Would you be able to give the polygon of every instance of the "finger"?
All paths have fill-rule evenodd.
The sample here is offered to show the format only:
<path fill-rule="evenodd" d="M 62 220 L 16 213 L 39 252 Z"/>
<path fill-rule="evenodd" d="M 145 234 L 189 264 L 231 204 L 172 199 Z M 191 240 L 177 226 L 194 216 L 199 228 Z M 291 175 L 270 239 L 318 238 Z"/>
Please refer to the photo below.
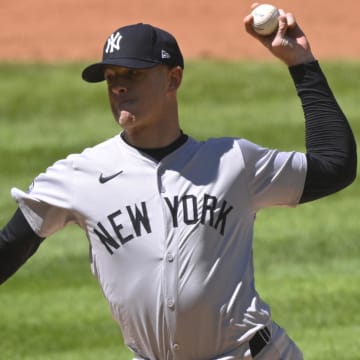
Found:
<path fill-rule="evenodd" d="M 254 17 L 250 14 L 246 16 L 245 15 L 244 22 L 246 24 L 247 24 L 251 25 L 253 18 Z"/>
<path fill-rule="evenodd" d="M 246 16 L 243 21 L 245 25 L 246 31 L 249 32 L 252 27 L 253 18 L 254 17 L 250 14 Z"/>
<path fill-rule="evenodd" d="M 280 8 L 278 9 L 281 16 L 286 16 L 286 14 L 284 10 Z"/>
<path fill-rule="evenodd" d="M 288 28 L 288 25 L 287 18 L 286 14 L 282 11 L 282 12 L 278 19 L 278 29 L 277 36 L 284 37 Z"/>
<path fill-rule="evenodd" d="M 261 41 L 262 42 L 264 42 L 264 36 L 262 36 L 257 33 L 256 32 L 253 27 L 253 16 L 250 14 L 246 16 L 243 21 L 244 21 L 245 29 L 247 33 L 248 33 L 255 38 Z"/>
<path fill-rule="evenodd" d="M 292 13 L 288 13 L 287 15 L 286 13 L 287 21 L 288 28 L 295 28 L 297 24 L 296 21 L 295 17 Z"/>
<path fill-rule="evenodd" d="M 286 18 L 287 28 L 291 28 L 289 29 L 295 28 L 297 24 L 296 21 L 295 16 L 291 13 L 284 13 L 286 12 L 282 9 L 279 9 L 280 16 L 285 16 Z"/>
<path fill-rule="evenodd" d="M 257 37 L 257 35 L 253 28 L 253 16 L 250 14 L 244 18 L 244 22 L 246 30 L 248 33 L 256 37 Z"/>

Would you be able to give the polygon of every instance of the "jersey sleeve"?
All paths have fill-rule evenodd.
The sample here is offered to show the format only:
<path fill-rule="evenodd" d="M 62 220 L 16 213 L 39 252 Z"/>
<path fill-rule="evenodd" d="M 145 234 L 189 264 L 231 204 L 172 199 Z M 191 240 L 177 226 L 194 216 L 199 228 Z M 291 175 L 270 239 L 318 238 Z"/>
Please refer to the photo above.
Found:
<path fill-rule="evenodd" d="M 11 188 L 11 194 L 19 206 L 29 224 L 37 235 L 43 237 L 47 237 L 68 224 L 76 222 L 76 215 L 73 208 L 74 200 L 74 184 L 76 180 L 73 163 L 71 156 L 67 158 L 56 162 L 43 173 L 36 177 L 28 191 L 25 192 L 16 188 Z"/>
<path fill-rule="evenodd" d="M 298 152 L 284 152 L 274 149 L 269 149 L 265 148 L 246 140 L 240 139 L 239 143 L 245 165 L 245 169 L 248 179 L 248 185 L 253 207 L 255 211 L 264 208 L 274 206 L 286 206 L 293 207 L 298 204 L 302 194 L 306 177 L 307 165 L 305 154 Z"/>

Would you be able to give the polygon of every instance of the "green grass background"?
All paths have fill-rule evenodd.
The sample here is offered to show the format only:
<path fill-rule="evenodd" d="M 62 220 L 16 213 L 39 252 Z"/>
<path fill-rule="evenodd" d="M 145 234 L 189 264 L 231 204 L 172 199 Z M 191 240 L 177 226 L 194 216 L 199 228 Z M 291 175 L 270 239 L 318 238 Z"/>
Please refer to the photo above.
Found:
<path fill-rule="evenodd" d="M 274 319 L 286 328 L 302 349 L 307 360 L 337 359 L 360 360 L 360 256 L 359 179 L 352 186 L 341 192 L 320 201 L 303 205 L 295 209 L 267 209 L 258 213 L 254 244 L 257 288 L 261 295 L 272 307 Z M 36 255 L 14 276 L 0 288 L 0 360 L 67 360 L 130 359 L 130 354 L 123 345 L 121 334 L 111 317 L 107 305 L 95 280 L 90 273 L 87 250 L 87 241 L 78 228 L 71 226 L 46 240 Z M 0 69 L 0 226 L 4 225 L 16 207 L 9 194 L 12 186 L 26 189 L 36 175 L 57 159 L 97 143 L 119 131 L 109 110 L 105 84 L 90 85 L 81 80 L 80 73 L 84 64 L 3 64 Z M 179 93 L 180 113 L 183 130 L 199 139 L 216 136 L 241 136 L 266 146 L 287 150 L 304 150 L 304 128 L 302 110 L 286 68 L 280 63 L 241 63 L 205 61 L 187 63 L 183 84 Z M 341 106 L 348 116 L 358 140 L 360 135 L 360 62 L 329 62 L 321 64 Z"/>

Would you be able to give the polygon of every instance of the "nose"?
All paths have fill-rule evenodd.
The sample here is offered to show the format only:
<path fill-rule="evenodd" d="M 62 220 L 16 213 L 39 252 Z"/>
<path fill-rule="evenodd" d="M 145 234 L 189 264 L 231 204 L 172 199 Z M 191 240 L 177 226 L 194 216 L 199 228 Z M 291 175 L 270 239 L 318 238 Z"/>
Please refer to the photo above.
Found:
<path fill-rule="evenodd" d="M 116 95 L 124 94 L 128 92 L 128 90 L 126 86 L 118 84 L 110 84 L 109 87 L 111 92 Z"/>

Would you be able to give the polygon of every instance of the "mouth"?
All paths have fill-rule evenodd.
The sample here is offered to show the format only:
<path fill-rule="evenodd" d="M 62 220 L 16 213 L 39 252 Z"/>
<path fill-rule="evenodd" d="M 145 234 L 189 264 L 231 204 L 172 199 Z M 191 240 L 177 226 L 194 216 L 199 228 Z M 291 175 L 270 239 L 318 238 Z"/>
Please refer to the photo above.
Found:
<path fill-rule="evenodd" d="M 116 110 L 117 118 L 119 118 L 119 119 L 123 117 L 126 118 L 131 115 L 131 117 L 133 117 L 136 111 L 135 108 L 135 100 L 133 99 L 120 99 L 115 106 Z"/>
<path fill-rule="evenodd" d="M 133 105 L 135 103 L 135 99 L 122 99 L 118 101 L 118 105 L 119 109 L 123 109 L 125 107 Z"/>

